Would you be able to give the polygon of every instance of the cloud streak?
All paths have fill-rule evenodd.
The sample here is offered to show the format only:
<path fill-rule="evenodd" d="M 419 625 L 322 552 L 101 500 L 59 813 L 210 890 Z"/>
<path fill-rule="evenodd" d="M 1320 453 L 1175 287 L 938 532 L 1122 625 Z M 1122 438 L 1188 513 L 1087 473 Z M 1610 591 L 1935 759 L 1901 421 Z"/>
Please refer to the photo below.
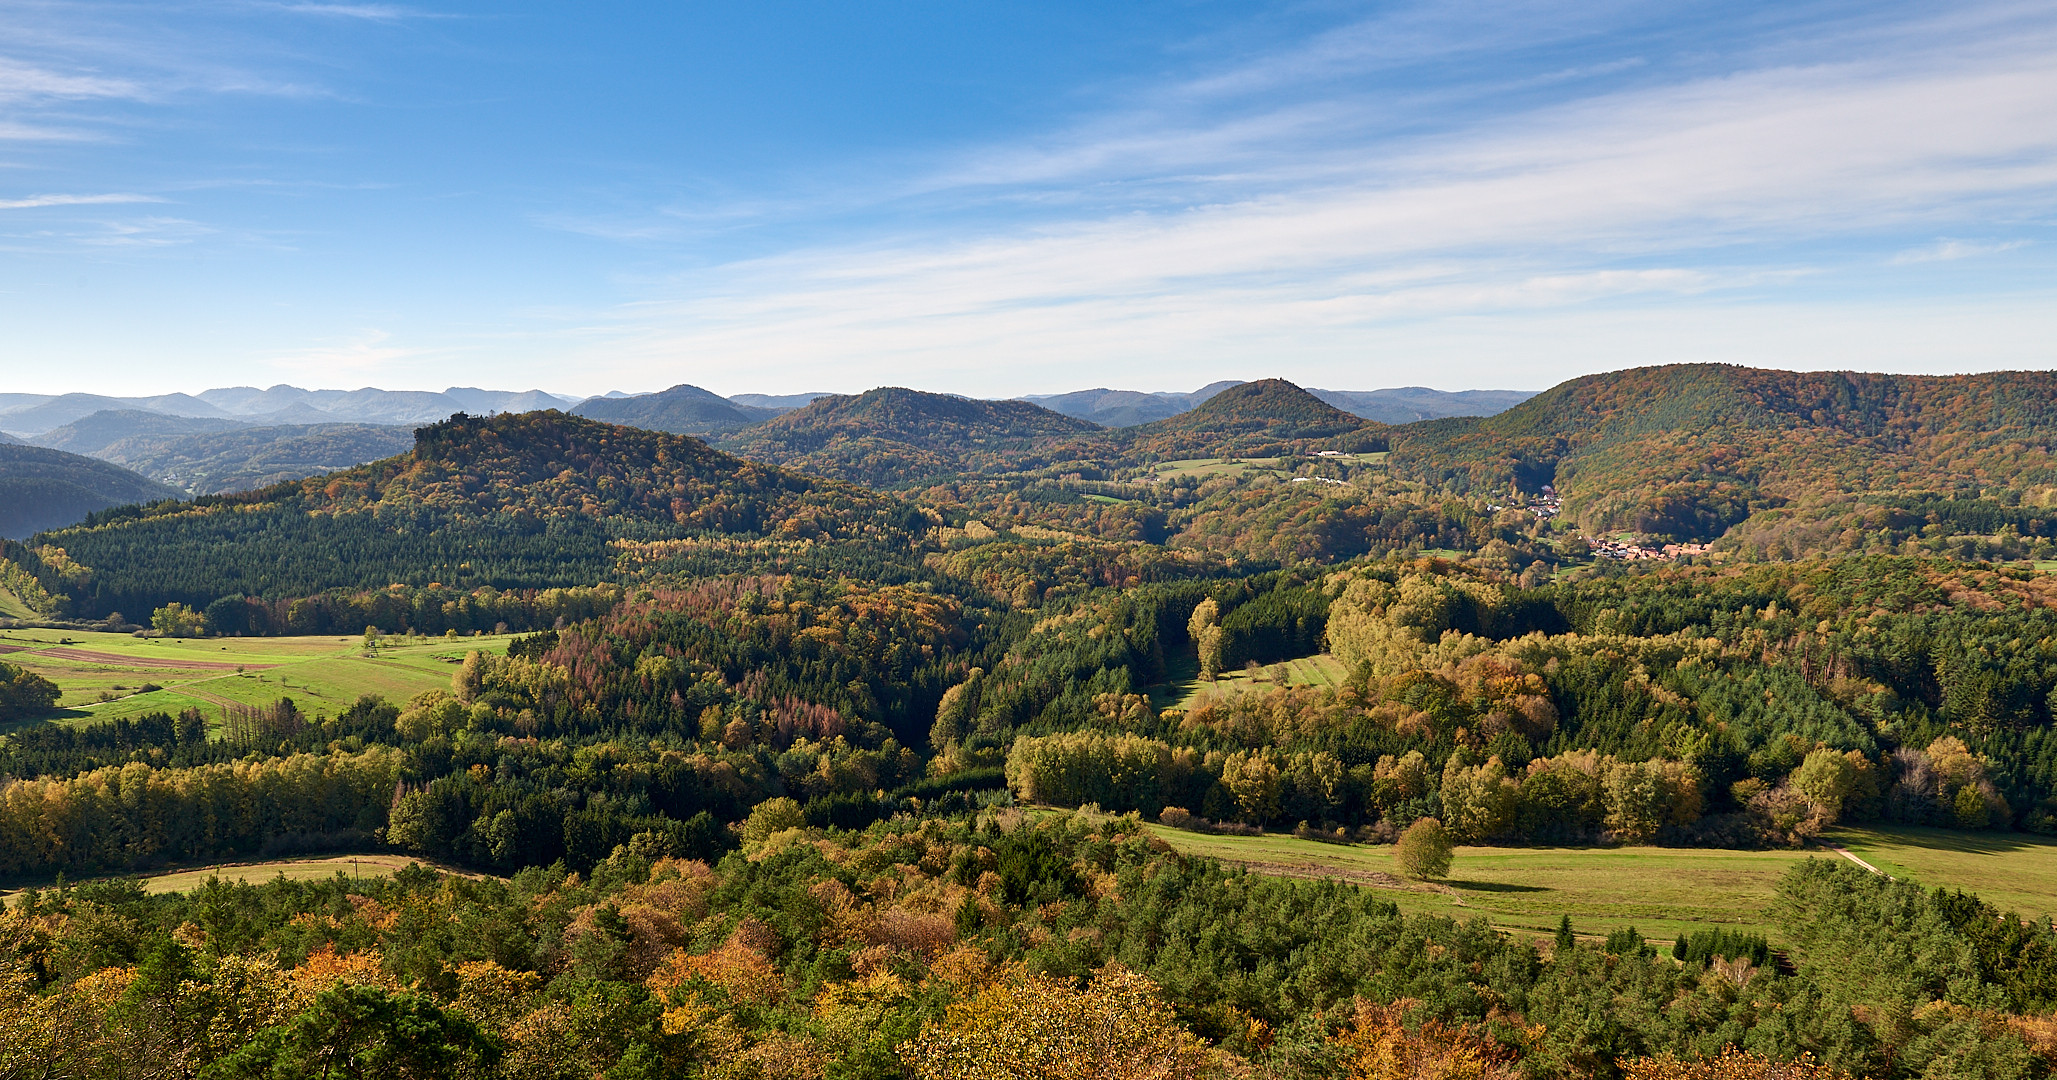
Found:
<path fill-rule="evenodd" d="M 1338 359 L 1403 325 L 1608 304 L 1708 304 L 1723 296 L 1764 295 L 1825 273 L 1809 242 L 1850 243 L 1978 222 L 1995 211 L 2042 217 L 2057 201 L 2057 39 L 2012 28 L 2009 39 L 1844 62 L 1786 64 L 1586 97 L 1407 139 L 1384 138 L 1311 155 L 1320 167 L 1246 195 L 984 229 L 969 237 L 947 231 L 745 260 L 674 279 L 671 295 L 624 312 L 620 330 L 643 357 L 707 356 L 775 371 L 884 366 L 970 392 L 1005 392 L 1006 372 L 1054 364 L 1145 365 L 1178 356 L 1244 357 L 1243 373 L 1267 353 Z M 1130 131 L 1056 151 L 991 156 L 946 176 L 936 190 L 1072 182 L 1118 167 L 1146 176 L 1150 165 L 1230 164 L 1251 141 L 1315 138 L 1324 106 L 1316 101 L 1277 110 L 1305 121 L 1268 128 L 1248 120 L 1208 130 Z M 1947 242 L 1896 264 L 1963 258 L 1992 249 Z M 1192 187 L 1218 197 L 1212 176 Z"/>
<path fill-rule="evenodd" d="M 2017 249 L 2027 246 L 2027 241 L 2016 241 L 1985 243 L 1951 240 L 1941 240 L 1930 246 L 1901 252 L 1889 260 L 1889 265 L 1901 266 L 1935 262 L 1946 262 L 1995 254 Z"/>
<path fill-rule="evenodd" d="M 16 199 L 0 199 L 0 210 L 68 206 L 146 203 L 159 203 L 167 201 L 156 196 L 122 193 L 102 194 L 48 194 Z"/>

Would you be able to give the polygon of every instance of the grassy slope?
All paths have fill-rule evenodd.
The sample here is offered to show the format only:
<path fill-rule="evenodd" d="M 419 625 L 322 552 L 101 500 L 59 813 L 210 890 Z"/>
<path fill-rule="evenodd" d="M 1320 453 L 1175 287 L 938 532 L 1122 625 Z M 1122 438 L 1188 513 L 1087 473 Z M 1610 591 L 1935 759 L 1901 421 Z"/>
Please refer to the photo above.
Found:
<path fill-rule="evenodd" d="M 1224 674 L 1212 684 L 1198 680 L 1196 671 L 1177 671 L 1185 678 L 1166 686 L 1165 696 L 1175 708 L 1189 709 L 1210 698 L 1227 699 L 1254 693 L 1265 693 L 1277 688 L 1269 676 L 1270 665 L 1265 665 L 1262 679 L 1253 679 L 1240 670 Z M 1314 656 L 1287 661 L 1287 686 L 1340 686 L 1349 676 L 1342 662 L 1327 653 Z"/>
<path fill-rule="evenodd" d="M 24 620 L 33 620 L 39 618 L 38 614 L 12 592 L 5 589 L 0 589 L 0 616 Z"/>
<path fill-rule="evenodd" d="M 333 715 L 365 694 L 377 694 L 399 703 L 427 689 L 447 688 L 455 665 L 469 649 L 504 652 L 506 639 L 487 636 L 448 640 L 437 638 L 379 649 L 377 657 L 363 657 L 359 638 L 326 637 L 142 639 L 120 634 L 29 630 L 0 633 L 0 645 L 28 646 L 25 651 L 6 653 L 4 659 L 51 679 L 62 689 L 61 712 L 47 720 L 62 723 L 82 723 L 197 707 L 217 723 L 228 701 L 262 706 L 289 695 L 304 712 Z M 67 658 L 50 654 L 51 649 L 70 649 L 122 658 L 126 662 Z M 245 666 L 247 670 L 178 668 L 165 661 L 197 661 Z M 164 687 L 151 693 L 129 693 L 146 682 Z M 123 696 L 113 701 L 97 703 L 104 690 Z"/>

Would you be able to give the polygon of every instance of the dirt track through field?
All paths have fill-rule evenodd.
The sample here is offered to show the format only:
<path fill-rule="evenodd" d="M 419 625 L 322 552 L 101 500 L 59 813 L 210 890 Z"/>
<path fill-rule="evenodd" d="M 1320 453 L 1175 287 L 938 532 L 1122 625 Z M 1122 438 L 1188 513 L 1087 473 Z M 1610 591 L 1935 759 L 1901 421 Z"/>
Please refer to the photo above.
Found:
<path fill-rule="evenodd" d="M 130 656 L 68 648 L 50 648 L 37 651 L 37 655 L 80 662 L 122 666 L 132 668 L 149 667 L 191 670 L 230 671 L 239 669 L 254 670 L 268 669 L 280 665 L 265 663 L 242 663 Z"/>

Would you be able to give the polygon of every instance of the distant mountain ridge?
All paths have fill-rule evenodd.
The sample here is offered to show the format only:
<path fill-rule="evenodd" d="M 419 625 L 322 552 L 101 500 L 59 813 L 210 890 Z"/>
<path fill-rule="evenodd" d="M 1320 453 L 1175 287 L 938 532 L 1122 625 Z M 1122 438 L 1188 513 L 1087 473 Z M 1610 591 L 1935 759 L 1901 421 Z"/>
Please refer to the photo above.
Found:
<path fill-rule="evenodd" d="M 247 385 L 154 396 L 0 394 L 0 437 L 101 458 L 198 495 L 228 493 L 348 467 L 398 451 L 413 428 L 458 414 L 489 415 L 547 410 L 733 444 L 743 452 L 856 481 L 887 486 L 962 472 L 1037 467 L 1036 448 L 1075 438 L 1090 442 L 1063 452 L 1101 458 L 1134 452 L 1183 454 L 1231 451 L 1320 436 L 1299 432 L 1287 413 L 1315 414 L 1314 399 L 1361 418 L 1397 424 L 1430 417 L 1489 414 L 1528 395 L 1515 391 L 1442 392 L 1418 387 L 1360 392 L 1292 389 L 1292 402 L 1273 394 L 1262 422 L 1210 412 L 1198 426 L 1152 427 L 1193 411 L 1248 383 L 1220 381 L 1186 394 L 1099 389 L 1007 401 L 987 401 L 887 387 L 863 394 L 719 395 L 686 382 L 652 394 L 607 393 L 580 400 L 539 391 L 504 391 L 452 386 L 443 391 L 310 390 L 283 384 L 261 389 Z M 1332 433 L 1349 424 L 1331 413 L 1314 426 Z M 1151 442 L 1147 447 L 1110 436 L 1127 430 Z M 796 414 L 802 418 L 767 427 L 767 421 Z"/>
<path fill-rule="evenodd" d="M 730 395 L 727 399 L 737 404 L 780 411 L 786 411 L 804 406 L 819 398 L 830 396 L 826 391 L 784 395 L 744 394 Z"/>
<path fill-rule="evenodd" d="M 1235 379 L 1211 383 L 1189 394 L 1119 390 L 1099 388 L 1054 395 L 1025 395 L 1020 400 L 1028 401 L 1075 418 L 1083 419 L 1103 427 L 1128 427 L 1168 418 L 1196 407 L 1221 391 L 1240 384 Z"/>
<path fill-rule="evenodd" d="M 538 391 L 497 391 L 455 386 L 443 391 L 390 391 L 369 387 L 356 390 L 308 390 L 283 384 L 264 389 L 244 386 L 209 389 L 196 395 L 178 394 L 136 397 L 120 397 L 80 393 L 58 395 L 0 394 L 0 430 L 16 436 L 38 436 L 102 412 L 143 412 L 176 417 L 236 420 L 260 426 L 323 423 L 420 424 L 437 422 L 457 412 L 493 413 L 568 407 L 579 400 Z"/>
<path fill-rule="evenodd" d="M 1453 416 L 1491 416 L 1534 396 L 1535 391 L 1489 390 L 1440 391 L 1421 386 L 1364 391 L 1310 389 L 1306 391 L 1326 403 L 1361 418 L 1394 425 Z M 1189 394 L 1119 390 L 1099 388 L 1054 395 L 1026 395 L 1019 399 L 1110 428 L 1137 426 L 1169 418 L 1195 408 L 1227 389 L 1242 384 L 1238 380 L 1214 382 Z"/>
<path fill-rule="evenodd" d="M 76 454 L 95 456 L 108 447 L 123 440 L 141 436 L 174 437 L 216 433 L 248 426 L 237 420 L 178 416 L 136 409 L 98 411 L 81 419 L 33 437 L 32 444 Z"/>
<path fill-rule="evenodd" d="M 1463 416 L 1492 416 L 1511 408 L 1535 396 L 1538 391 L 1486 390 L 1441 391 L 1423 387 L 1403 387 L 1368 391 L 1344 391 L 1309 388 L 1309 393 L 1329 404 L 1363 418 L 1389 424 L 1404 424 L 1418 421 Z"/>

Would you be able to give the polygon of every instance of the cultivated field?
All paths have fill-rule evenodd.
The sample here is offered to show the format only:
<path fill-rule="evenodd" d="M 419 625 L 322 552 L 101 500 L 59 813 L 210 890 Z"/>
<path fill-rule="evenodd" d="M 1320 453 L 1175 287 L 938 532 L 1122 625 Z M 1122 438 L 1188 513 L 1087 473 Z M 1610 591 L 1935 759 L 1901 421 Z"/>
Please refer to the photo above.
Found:
<path fill-rule="evenodd" d="M 53 680 L 63 692 L 56 715 L 26 722 L 79 723 L 197 707 L 217 724 L 230 704 L 266 706 L 282 696 L 292 697 L 303 713 L 332 715 L 368 693 L 401 703 L 423 690 L 448 687 L 452 671 L 467 650 L 505 651 L 505 637 L 386 639 L 391 644 L 365 656 L 360 637 L 306 637 L 174 639 L 73 631 L 0 630 L 0 658 Z"/>
<path fill-rule="evenodd" d="M 1398 879 L 1388 847 L 1331 844 L 1280 835 L 1249 837 L 1202 835 L 1151 825 L 1151 832 L 1182 852 L 1221 859 L 1267 873 L 1340 878 L 1376 888 L 1405 910 L 1465 918 L 1483 915 L 1503 930 L 1540 935 L 1552 934 L 1560 915 L 1570 914 L 1579 933 L 1598 935 L 1631 924 L 1651 940 L 1670 941 L 1684 930 L 1723 927 L 1772 934 L 1763 913 L 1780 877 L 1795 860 L 1840 857 L 1824 849 L 1752 851 L 1642 847 L 1600 848 L 1529 848 L 1459 847 L 1449 881 L 1425 884 Z M 1837 830 L 1832 839 L 1891 874 L 1927 885 L 1976 892 L 1998 907 L 2036 917 L 2057 911 L 2057 842 L 2017 835 L 1887 827 Z"/>

